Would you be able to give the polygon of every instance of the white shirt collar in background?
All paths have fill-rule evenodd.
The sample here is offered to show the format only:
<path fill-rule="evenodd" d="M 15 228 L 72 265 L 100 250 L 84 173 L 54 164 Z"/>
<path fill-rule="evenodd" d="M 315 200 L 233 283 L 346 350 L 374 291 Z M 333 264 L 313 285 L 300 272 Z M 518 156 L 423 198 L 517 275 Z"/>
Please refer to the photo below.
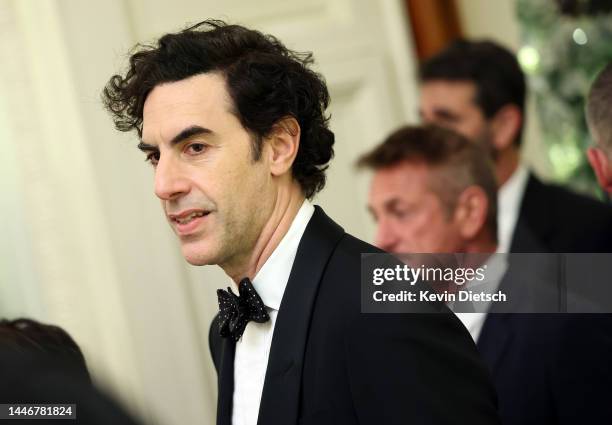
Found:
<path fill-rule="evenodd" d="M 498 190 L 498 210 L 497 214 L 498 224 L 498 252 L 509 253 L 515 227 L 517 222 L 523 198 L 529 175 L 527 168 L 519 164 L 516 170 L 504 185 Z"/>
<path fill-rule="evenodd" d="M 503 253 L 499 250 L 485 261 L 486 269 L 484 282 L 480 282 L 475 285 L 471 284 L 475 282 L 466 283 L 466 287 L 476 287 L 481 286 L 486 287 L 486 292 L 491 294 L 497 291 L 502 280 L 508 268 L 507 255 Z M 477 312 L 473 313 L 455 313 L 460 320 L 469 332 L 475 342 L 477 342 L 486 318 L 487 313 Z"/>

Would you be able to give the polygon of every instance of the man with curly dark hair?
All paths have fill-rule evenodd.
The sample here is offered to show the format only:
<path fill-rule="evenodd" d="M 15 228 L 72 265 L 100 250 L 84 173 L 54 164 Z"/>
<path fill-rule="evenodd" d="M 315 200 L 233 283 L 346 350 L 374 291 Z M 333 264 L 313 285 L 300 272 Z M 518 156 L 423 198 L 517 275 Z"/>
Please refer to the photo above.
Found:
<path fill-rule="evenodd" d="M 349 235 L 309 201 L 324 185 L 327 165 L 333 155 L 334 134 L 328 129 L 328 90 L 322 77 L 309 69 L 313 56 L 288 50 L 278 39 L 240 26 L 207 20 L 181 32 L 164 35 L 153 45 L 136 47 L 125 75 L 113 75 L 102 95 L 119 131 L 137 130 L 141 149 L 155 169 L 155 190 L 168 221 L 178 237 L 186 260 L 193 265 L 217 264 L 231 277 L 234 290 L 218 290 L 220 312 L 213 321 L 209 337 L 212 355 L 218 374 L 219 391 L 217 417 L 218 424 L 297 424 L 451 423 L 496 424 L 495 398 L 486 373 L 467 332 L 452 314 L 381 317 L 360 313 L 360 255 L 377 249 Z M 426 312 L 446 311 L 443 306 L 432 303 L 424 306 Z"/>

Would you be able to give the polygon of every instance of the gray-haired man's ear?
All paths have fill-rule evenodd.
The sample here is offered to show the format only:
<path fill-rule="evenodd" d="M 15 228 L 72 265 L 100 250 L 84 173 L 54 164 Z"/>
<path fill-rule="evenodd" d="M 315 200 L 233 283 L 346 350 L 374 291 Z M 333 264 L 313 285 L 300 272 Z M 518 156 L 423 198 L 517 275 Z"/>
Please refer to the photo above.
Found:
<path fill-rule="evenodd" d="M 467 240 L 473 240 L 482 232 L 485 226 L 487 216 L 487 212 L 489 207 L 486 194 L 483 189 L 478 186 L 472 185 L 467 188 L 461 193 L 457 202 L 457 207 L 455 213 L 455 219 L 459 224 L 462 237 Z"/>
<path fill-rule="evenodd" d="M 587 149 L 587 156 L 589 161 L 594 171 L 600 185 L 607 193 L 612 194 L 612 161 L 602 149 L 595 147 Z"/>

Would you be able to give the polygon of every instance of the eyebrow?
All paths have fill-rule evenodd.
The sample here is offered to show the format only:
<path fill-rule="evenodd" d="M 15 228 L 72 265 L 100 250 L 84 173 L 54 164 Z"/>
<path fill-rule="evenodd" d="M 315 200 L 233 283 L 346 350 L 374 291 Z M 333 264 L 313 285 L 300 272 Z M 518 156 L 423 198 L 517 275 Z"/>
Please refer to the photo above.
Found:
<path fill-rule="evenodd" d="M 401 201 L 397 198 L 392 198 L 383 202 L 383 206 L 385 210 L 396 208 L 400 202 Z M 375 220 L 377 220 L 377 216 L 373 206 L 368 204 L 367 207 L 368 212 L 370 213 Z"/>
<path fill-rule="evenodd" d="M 448 120 L 455 121 L 459 119 L 459 115 L 445 108 L 440 108 L 438 109 L 434 109 L 434 115 L 440 118 Z"/>
<path fill-rule="evenodd" d="M 198 125 L 193 125 L 186 128 L 181 131 L 171 139 L 170 144 L 171 146 L 175 146 L 183 141 L 195 136 L 205 134 L 211 134 L 214 132 L 207 128 L 202 127 Z M 159 150 L 158 146 L 148 144 L 143 141 L 140 141 L 137 148 L 144 152 L 150 152 Z"/>

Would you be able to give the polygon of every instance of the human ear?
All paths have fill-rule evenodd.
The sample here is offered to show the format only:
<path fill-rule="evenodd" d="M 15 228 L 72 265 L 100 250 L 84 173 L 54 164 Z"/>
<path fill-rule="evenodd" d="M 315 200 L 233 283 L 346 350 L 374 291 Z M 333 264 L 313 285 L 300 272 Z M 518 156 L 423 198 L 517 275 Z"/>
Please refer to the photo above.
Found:
<path fill-rule="evenodd" d="M 522 113 L 516 105 L 509 104 L 502 107 L 495 115 L 492 119 L 491 124 L 493 144 L 496 150 L 501 151 L 505 150 L 512 146 L 517 138 L 521 128 L 523 120 Z"/>
<path fill-rule="evenodd" d="M 477 237 L 483 229 L 486 222 L 489 205 L 485 191 L 481 187 L 473 185 L 465 189 L 459 196 L 456 206 L 454 219 L 458 226 L 461 236 L 465 240 L 471 240 Z"/>
<path fill-rule="evenodd" d="M 283 175 L 290 170 L 298 152 L 301 132 L 299 124 L 295 118 L 288 116 L 278 121 L 273 127 L 266 139 L 266 145 L 268 149 L 268 158 L 272 175 L 277 176 Z"/>
<path fill-rule="evenodd" d="M 609 193 L 612 193 L 612 173 L 610 161 L 606 153 L 600 148 L 593 147 L 587 149 L 587 157 L 594 171 L 599 184 L 603 189 Z"/>

